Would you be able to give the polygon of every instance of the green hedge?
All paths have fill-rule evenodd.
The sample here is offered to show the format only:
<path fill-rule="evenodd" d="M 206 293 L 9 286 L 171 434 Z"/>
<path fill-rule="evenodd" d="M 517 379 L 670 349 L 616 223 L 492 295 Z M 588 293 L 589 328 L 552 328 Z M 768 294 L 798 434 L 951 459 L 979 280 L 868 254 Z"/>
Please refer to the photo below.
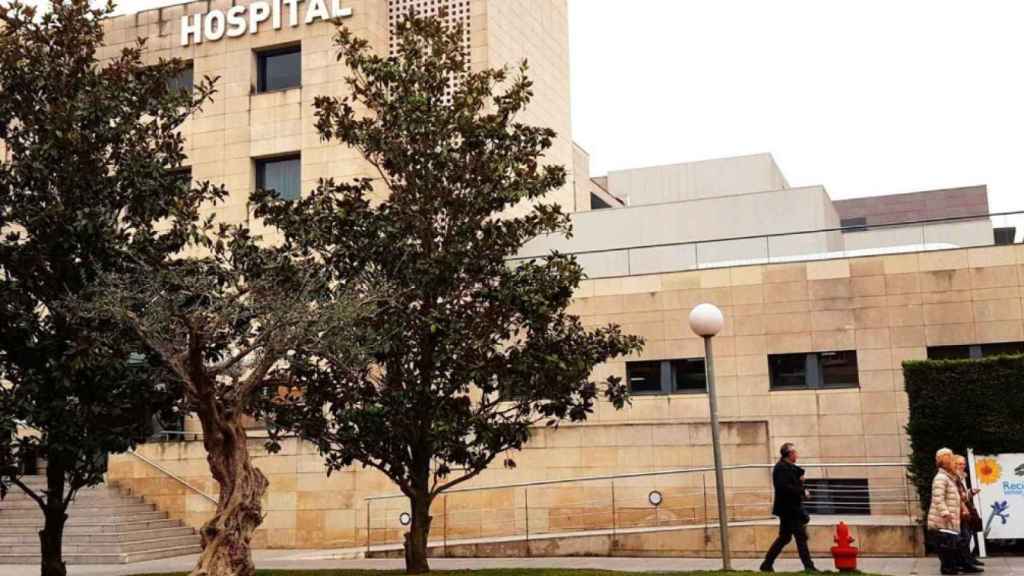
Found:
<path fill-rule="evenodd" d="M 935 473 L 934 454 L 940 447 L 947 447 L 959 454 L 965 454 L 969 446 L 979 453 L 1024 452 L 1024 356 L 1002 356 L 981 359 L 910 361 L 904 363 L 905 384 L 909 399 L 909 421 L 907 429 L 912 449 L 910 473 L 925 509 L 930 498 L 930 483 Z"/>

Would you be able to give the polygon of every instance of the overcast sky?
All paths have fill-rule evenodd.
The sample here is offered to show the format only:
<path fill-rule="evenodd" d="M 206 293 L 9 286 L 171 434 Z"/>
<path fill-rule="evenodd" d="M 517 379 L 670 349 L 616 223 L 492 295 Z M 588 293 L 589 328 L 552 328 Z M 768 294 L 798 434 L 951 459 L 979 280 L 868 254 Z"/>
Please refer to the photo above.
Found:
<path fill-rule="evenodd" d="M 1024 32 L 1024 3 L 1007 0 L 627 0 L 569 0 L 574 139 L 590 152 L 593 176 L 612 170 L 762 152 L 772 153 L 792 186 L 824 184 L 834 199 L 988 183 L 993 211 L 1024 210 Z M 118 12 L 130 12 L 165 3 L 154 0 L 121 0 Z"/>

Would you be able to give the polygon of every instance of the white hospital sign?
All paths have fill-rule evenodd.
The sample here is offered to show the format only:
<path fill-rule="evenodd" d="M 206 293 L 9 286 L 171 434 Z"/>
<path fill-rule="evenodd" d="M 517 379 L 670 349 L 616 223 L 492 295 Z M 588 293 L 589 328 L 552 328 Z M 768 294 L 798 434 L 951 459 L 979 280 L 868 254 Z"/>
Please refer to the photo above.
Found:
<path fill-rule="evenodd" d="M 298 26 L 301 17 L 303 24 L 310 24 L 318 20 L 327 20 L 352 16 L 352 8 L 342 8 L 341 0 L 306 0 L 304 9 L 299 7 L 299 0 L 258 0 L 246 5 L 236 5 L 226 11 L 214 10 L 206 13 L 183 16 L 181 20 L 181 46 L 219 40 L 225 36 L 234 37 L 257 33 L 260 24 L 269 21 L 274 30 L 280 29 L 286 21 L 289 27 Z"/>

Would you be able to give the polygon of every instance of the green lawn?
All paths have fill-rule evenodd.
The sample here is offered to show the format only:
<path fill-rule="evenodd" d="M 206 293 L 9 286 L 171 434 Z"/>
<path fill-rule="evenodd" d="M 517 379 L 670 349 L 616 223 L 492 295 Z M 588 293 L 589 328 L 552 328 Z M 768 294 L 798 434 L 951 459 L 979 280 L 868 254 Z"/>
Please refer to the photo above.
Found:
<path fill-rule="evenodd" d="M 512 569 L 500 570 L 436 570 L 429 572 L 433 576 L 619 576 L 649 576 L 653 575 L 662 576 L 752 576 L 755 572 L 633 572 L 613 572 L 602 570 L 570 570 L 554 568 L 526 569 Z M 403 575 L 404 571 L 376 570 L 256 570 L 257 576 L 396 576 Z M 170 574 L 143 574 L 138 576 L 185 576 L 184 571 Z M 859 572 L 858 576 L 871 576 Z"/>

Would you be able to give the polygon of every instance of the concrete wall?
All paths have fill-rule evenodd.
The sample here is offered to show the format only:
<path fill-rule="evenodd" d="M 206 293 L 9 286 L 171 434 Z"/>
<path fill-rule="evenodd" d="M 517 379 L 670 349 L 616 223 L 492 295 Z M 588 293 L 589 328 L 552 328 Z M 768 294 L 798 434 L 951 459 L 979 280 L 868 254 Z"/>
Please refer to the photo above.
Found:
<path fill-rule="evenodd" d="M 711 241 L 717 238 L 730 238 L 815 230 L 838 227 L 838 217 L 822 187 L 808 187 L 694 200 L 660 205 L 637 206 L 572 214 L 573 237 L 549 236 L 529 242 L 520 253 L 524 257 L 542 255 L 554 250 L 565 252 L 601 252 L 577 255 L 591 277 L 622 276 L 684 270 L 706 265 L 752 261 L 769 257 L 796 256 L 841 250 L 841 238 L 838 233 L 817 233 L 782 237 Z M 672 246 L 643 247 L 664 244 Z M 685 244 L 697 241 L 701 244 Z"/>
<path fill-rule="evenodd" d="M 589 203 L 579 205 L 573 184 L 575 180 L 571 128 L 568 21 L 568 6 L 566 0 L 485 0 L 485 22 L 477 36 L 486 48 L 487 66 L 493 68 L 508 65 L 514 74 L 524 59 L 529 63 L 528 77 L 534 82 L 534 97 L 524 112 L 517 117 L 518 122 L 554 129 L 556 136 L 544 162 L 564 166 L 568 174 L 566 184 L 560 189 L 551 193 L 546 200 L 559 203 L 568 212 L 584 209 Z"/>
<path fill-rule="evenodd" d="M 687 163 L 608 172 L 609 192 L 626 200 L 627 206 L 636 206 L 734 195 L 784 189 L 790 187 L 770 154 L 759 154 L 747 156 L 707 160 Z"/>

